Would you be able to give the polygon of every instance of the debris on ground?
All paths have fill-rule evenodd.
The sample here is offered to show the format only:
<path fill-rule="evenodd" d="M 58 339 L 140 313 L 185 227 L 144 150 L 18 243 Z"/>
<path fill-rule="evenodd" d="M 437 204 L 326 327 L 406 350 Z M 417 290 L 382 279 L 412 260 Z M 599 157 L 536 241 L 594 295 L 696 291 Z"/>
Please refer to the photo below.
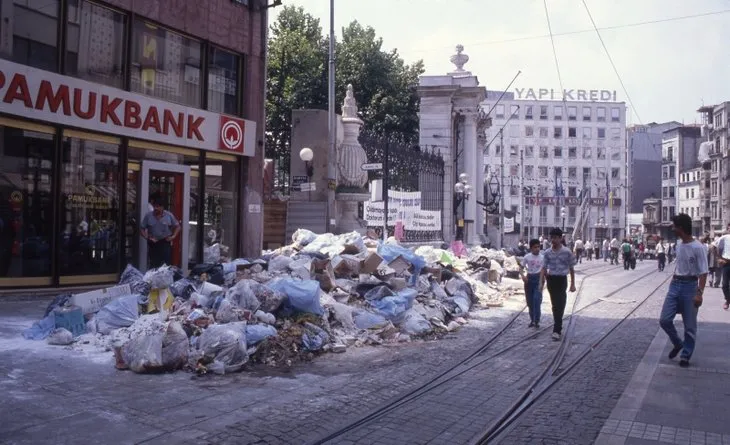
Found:
<path fill-rule="evenodd" d="M 343 353 L 349 348 L 438 338 L 467 324 L 470 310 L 501 306 L 506 299 L 523 292 L 518 258 L 504 252 L 480 247 L 440 249 L 425 245 L 412 250 L 391 238 L 384 242 L 354 232 L 341 235 L 320 234 L 299 228 L 293 235 L 291 244 L 263 254 L 261 258 L 195 265 L 187 277 L 177 267 L 165 266 L 142 273 L 129 264 L 116 287 L 74 295 L 60 295 L 48 306 L 43 319 L 24 332 L 25 339 L 42 340 L 55 345 L 92 344 L 114 352 L 117 368 L 142 373 L 171 372 L 182 369 L 201 374 L 226 374 L 239 371 L 252 364 L 287 368 L 323 353 Z"/>

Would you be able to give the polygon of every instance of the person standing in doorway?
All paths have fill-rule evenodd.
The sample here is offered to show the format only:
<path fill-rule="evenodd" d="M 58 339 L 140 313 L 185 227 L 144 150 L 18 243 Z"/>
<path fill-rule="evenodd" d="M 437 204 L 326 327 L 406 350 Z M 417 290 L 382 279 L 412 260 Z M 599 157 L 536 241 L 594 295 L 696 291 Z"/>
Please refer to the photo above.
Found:
<path fill-rule="evenodd" d="M 141 236 L 148 241 L 149 268 L 157 268 L 163 265 L 171 265 L 172 259 L 172 242 L 179 234 L 181 229 L 178 221 L 169 211 L 165 210 L 165 205 L 159 196 L 155 196 L 150 200 L 153 210 L 147 213 L 143 219 L 141 225 Z"/>
<path fill-rule="evenodd" d="M 705 247 L 692 237 L 692 220 L 689 215 L 681 213 L 672 218 L 674 225 L 673 229 L 679 239 L 676 245 L 676 269 L 663 305 L 660 320 L 660 326 L 668 335 L 673 347 L 669 354 L 669 359 L 673 359 L 681 352 L 679 366 L 688 367 L 696 343 L 697 321 L 698 310 L 703 301 L 703 295 L 708 272 L 707 256 Z M 684 342 L 679 337 L 673 321 L 679 312 L 682 316 L 684 331 Z"/>
<path fill-rule="evenodd" d="M 542 273 L 544 259 L 540 250 L 541 246 L 539 240 L 534 239 L 529 242 L 529 251 L 524 257 L 522 263 L 522 277 L 524 282 L 525 288 L 526 301 L 530 318 L 530 323 L 529 327 L 539 328 L 541 316 L 542 290 L 544 284 L 542 281 Z"/>
<path fill-rule="evenodd" d="M 560 341 L 562 334 L 562 321 L 567 301 L 568 279 L 568 275 L 570 275 L 570 292 L 575 292 L 575 280 L 574 267 L 576 263 L 575 257 L 570 250 L 563 243 L 563 232 L 560 228 L 555 228 L 550 231 L 551 243 L 551 248 L 544 253 L 544 261 L 542 271 L 542 281 L 547 287 L 550 297 L 554 322 L 552 338 L 556 341 Z"/>
<path fill-rule="evenodd" d="M 722 308 L 726 310 L 730 307 L 730 224 L 728 224 L 725 232 L 721 238 L 717 241 L 718 265 L 721 271 L 722 283 L 722 290 L 725 301 Z"/>

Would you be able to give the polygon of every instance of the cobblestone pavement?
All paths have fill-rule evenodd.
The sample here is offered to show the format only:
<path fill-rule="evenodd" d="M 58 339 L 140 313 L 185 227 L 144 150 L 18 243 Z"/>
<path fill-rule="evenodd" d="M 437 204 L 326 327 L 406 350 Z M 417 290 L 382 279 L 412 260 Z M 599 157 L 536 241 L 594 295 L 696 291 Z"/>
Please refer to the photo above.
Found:
<path fill-rule="evenodd" d="M 0 302 L 0 381 L 6 400 L 0 407 L 0 415 L 5 421 L 0 426 L 0 443 L 17 444 L 111 443 L 115 443 L 238 444 L 303 444 L 324 436 L 330 431 L 372 411 L 398 395 L 418 386 L 472 352 L 522 306 L 522 301 L 510 301 L 505 308 L 478 311 L 460 332 L 438 341 L 384 347 L 355 349 L 341 355 L 327 355 L 285 374 L 257 371 L 221 377 L 196 378 L 186 373 L 149 376 L 115 371 L 110 357 L 101 360 L 62 348 L 52 349 L 42 344 L 18 340 L 18 334 L 42 313 L 45 302 Z M 362 438 L 361 443 L 424 443 L 414 437 L 438 438 L 434 443 L 453 443 L 461 429 L 486 424 L 482 415 L 460 415 L 461 406 L 472 406 L 479 400 L 502 400 L 500 406 L 508 402 L 507 395 L 486 386 L 497 374 L 508 385 L 518 385 L 522 376 L 532 371 L 528 350 L 522 360 L 498 360 L 469 377 L 465 374 L 458 391 L 445 391 L 430 404 L 431 416 L 448 419 L 438 424 L 449 428 L 422 427 L 413 438 L 400 437 L 398 441 L 385 439 L 396 437 L 385 430 Z M 597 276 L 586 292 L 597 293 L 612 285 L 609 273 Z M 526 316 L 522 316 L 514 330 L 508 331 L 505 341 L 526 332 Z M 535 348 L 547 350 L 555 345 L 541 339 L 533 342 Z M 549 320 L 549 301 L 546 297 L 543 310 Z M 579 268 L 597 267 L 588 263 Z"/>

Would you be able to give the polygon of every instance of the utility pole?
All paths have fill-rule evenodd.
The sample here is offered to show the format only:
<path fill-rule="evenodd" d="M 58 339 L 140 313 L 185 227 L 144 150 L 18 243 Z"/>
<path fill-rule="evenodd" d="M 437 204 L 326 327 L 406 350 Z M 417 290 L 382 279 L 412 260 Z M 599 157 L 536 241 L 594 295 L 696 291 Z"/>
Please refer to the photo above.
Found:
<path fill-rule="evenodd" d="M 337 132 L 335 108 L 335 55 L 334 0 L 330 0 L 330 24 L 329 47 L 328 110 L 329 117 L 328 126 L 329 139 L 328 156 L 328 188 L 327 195 L 328 205 L 327 226 L 330 233 L 334 231 L 334 227 L 333 220 L 336 214 L 335 205 L 335 191 L 331 185 L 334 180 L 336 188 L 336 136 Z"/>
<path fill-rule="evenodd" d="M 518 207 L 521 213 L 520 223 L 521 221 L 520 232 L 520 238 L 522 238 L 523 226 L 530 227 L 525 224 L 526 219 L 525 215 L 525 211 L 526 205 L 524 201 L 524 149 L 520 148 L 520 184 L 519 203 Z M 529 230 L 528 228 L 527 234 L 527 238 L 528 244 L 530 237 Z"/>
<path fill-rule="evenodd" d="M 383 205 L 384 211 L 383 242 L 387 241 L 388 237 L 389 195 L 388 191 L 389 187 L 389 163 L 390 141 L 386 139 L 385 145 L 383 163 L 382 196 L 384 204 Z"/>
<path fill-rule="evenodd" d="M 505 198 L 504 187 L 504 155 L 505 149 L 503 139 L 503 126 L 500 130 L 500 147 L 501 145 L 500 154 L 500 197 L 499 228 L 499 241 L 500 239 L 499 247 L 500 249 L 504 247 L 504 220 L 505 206 L 504 202 Z"/>

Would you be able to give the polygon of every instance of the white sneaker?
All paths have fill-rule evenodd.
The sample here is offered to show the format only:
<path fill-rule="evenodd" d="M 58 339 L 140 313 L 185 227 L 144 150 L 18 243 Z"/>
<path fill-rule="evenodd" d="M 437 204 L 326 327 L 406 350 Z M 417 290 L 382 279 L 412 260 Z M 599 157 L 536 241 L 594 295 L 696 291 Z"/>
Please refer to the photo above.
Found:
<path fill-rule="evenodd" d="M 552 339 L 555 341 L 559 341 L 561 338 L 561 334 L 556 332 L 553 332 L 552 335 Z"/>

